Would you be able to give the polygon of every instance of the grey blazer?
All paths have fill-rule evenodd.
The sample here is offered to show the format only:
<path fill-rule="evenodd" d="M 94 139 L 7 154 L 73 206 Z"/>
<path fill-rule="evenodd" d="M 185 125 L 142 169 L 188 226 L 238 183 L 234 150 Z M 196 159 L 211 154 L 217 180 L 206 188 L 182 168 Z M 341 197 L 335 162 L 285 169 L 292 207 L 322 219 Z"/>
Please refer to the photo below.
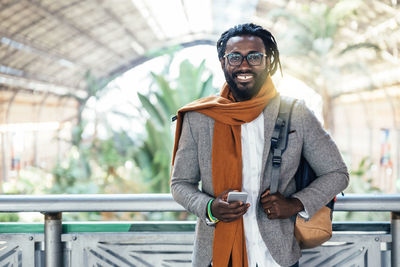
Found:
<path fill-rule="evenodd" d="M 303 204 L 309 215 L 312 216 L 335 196 L 347 187 L 349 179 L 347 169 L 335 144 L 311 111 L 301 102 L 297 101 L 293 110 L 287 148 L 282 157 L 281 173 L 279 183 L 279 191 L 285 196 L 297 197 Z M 181 135 L 173 169 L 171 184 L 171 191 L 174 199 L 186 209 L 198 217 L 196 228 L 193 258 L 193 266 L 209 266 L 212 258 L 213 227 L 206 224 L 206 207 L 208 202 L 213 196 L 211 160 L 214 120 L 208 116 L 195 112 L 187 112 L 184 117 Z M 297 262 L 302 254 L 294 236 L 294 222 L 290 219 L 282 219 L 268 220 L 258 200 L 257 211 L 257 221 L 262 237 L 274 260 L 281 266 L 289 266 Z M 270 141 L 279 108 L 280 96 L 273 98 L 264 110 L 264 128 L 265 139 L 262 162 L 263 166 L 260 187 L 257 199 L 270 185 L 270 178 L 272 167 L 270 152 Z M 318 177 L 311 185 L 299 192 L 295 192 L 295 181 L 293 177 L 298 167 L 302 150 L 304 155 L 316 173 Z"/>

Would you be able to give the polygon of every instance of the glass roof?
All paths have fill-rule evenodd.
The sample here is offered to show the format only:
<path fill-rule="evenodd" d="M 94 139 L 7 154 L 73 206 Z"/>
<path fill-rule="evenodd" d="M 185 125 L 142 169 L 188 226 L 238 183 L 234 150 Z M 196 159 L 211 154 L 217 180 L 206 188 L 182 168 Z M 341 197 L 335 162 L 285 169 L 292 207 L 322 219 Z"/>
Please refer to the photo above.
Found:
<path fill-rule="evenodd" d="M 395 84 L 400 82 L 400 61 L 399 57 L 400 37 L 400 5 L 397 0 L 331 1 L 282 0 L 278 1 L 264 0 L 207 0 L 203 1 L 183 0 L 124 0 L 108 1 L 45 0 L 41 1 L 0 1 L 0 60 L 0 88 L 7 90 L 23 89 L 37 91 L 48 90 L 51 94 L 82 97 L 87 89 L 84 75 L 89 70 L 99 79 L 121 74 L 152 57 L 150 52 L 176 44 L 191 45 L 198 43 L 215 43 L 221 33 L 237 23 L 254 22 L 270 29 L 277 38 L 285 69 L 292 75 L 315 87 L 319 85 L 318 79 L 327 73 L 336 80 L 338 76 L 343 83 L 337 83 L 328 90 L 333 97 L 350 91 L 361 90 Z M 368 87 L 362 80 L 358 85 L 347 86 L 349 80 L 354 80 L 355 75 L 369 81 Z M 310 80 L 310 73 L 317 68 L 315 80 Z"/>

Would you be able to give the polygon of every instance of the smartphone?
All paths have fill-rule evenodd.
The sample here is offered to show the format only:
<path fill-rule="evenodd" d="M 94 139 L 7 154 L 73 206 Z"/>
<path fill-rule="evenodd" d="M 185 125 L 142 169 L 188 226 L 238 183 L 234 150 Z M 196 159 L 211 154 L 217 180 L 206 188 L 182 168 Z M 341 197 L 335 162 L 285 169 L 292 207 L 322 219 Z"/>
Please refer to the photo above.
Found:
<path fill-rule="evenodd" d="M 231 191 L 233 192 L 229 192 L 228 195 L 227 202 L 231 202 L 240 201 L 244 203 L 246 203 L 247 198 L 248 194 L 247 192 L 241 192 Z"/>

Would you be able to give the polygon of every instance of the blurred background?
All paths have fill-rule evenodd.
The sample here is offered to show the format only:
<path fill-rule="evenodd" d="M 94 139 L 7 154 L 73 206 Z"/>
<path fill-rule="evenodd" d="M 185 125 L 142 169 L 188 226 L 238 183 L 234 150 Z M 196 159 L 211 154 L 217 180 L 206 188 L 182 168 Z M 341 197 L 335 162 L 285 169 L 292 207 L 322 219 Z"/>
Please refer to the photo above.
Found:
<path fill-rule="evenodd" d="M 174 126 L 170 119 L 181 106 L 195 99 L 218 92 L 224 81 L 215 46 L 220 34 L 236 24 L 252 22 L 269 29 L 276 38 L 281 55 L 282 73 L 277 72 L 273 78 L 278 89 L 282 94 L 304 99 L 336 141 L 351 172 L 351 183 L 344 193 L 398 193 L 400 189 L 400 5 L 397 0 L 366 0 L 320 1 L 298 0 L 108 0 L 0 0 L 0 194 L 87 194 L 162 193 L 169 192 L 169 178 Z M 64 215 L 65 220 L 118 219 L 153 219 L 156 215 L 169 218 L 194 219 L 186 213 L 160 215 L 148 214 L 86 213 Z M 360 219 L 389 220 L 389 214 L 337 213 L 337 220 L 356 220 Z M 0 214 L 0 221 L 33 220 L 22 214 Z"/>

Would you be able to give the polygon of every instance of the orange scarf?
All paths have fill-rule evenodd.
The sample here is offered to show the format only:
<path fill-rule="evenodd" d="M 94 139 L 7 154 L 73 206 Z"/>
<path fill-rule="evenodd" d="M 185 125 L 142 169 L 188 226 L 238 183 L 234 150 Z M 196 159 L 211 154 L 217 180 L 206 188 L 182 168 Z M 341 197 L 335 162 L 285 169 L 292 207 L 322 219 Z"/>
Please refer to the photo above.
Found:
<path fill-rule="evenodd" d="M 175 142 L 173 152 L 172 165 L 174 164 L 175 156 L 178 146 L 184 113 L 190 111 L 196 111 L 211 117 L 215 120 L 213 135 L 212 154 L 212 176 L 214 195 L 216 197 L 229 188 L 241 191 L 242 185 L 242 166 L 241 143 L 241 124 L 247 123 L 257 118 L 269 102 L 276 94 L 276 90 L 273 84 L 269 75 L 256 96 L 249 100 L 236 103 L 226 82 L 221 90 L 221 96 L 212 96 L 200 99 L 186 105 L 178 111 L 175 138 Z M 229 223 L 220 222 L 216 224 L 216 228 L 214 232 L 213 247 L 213 266 L 227 266 L 232 255 L 232 267 L 239 267 L 248 265 L 243 223 L 243 218 Z"/>

